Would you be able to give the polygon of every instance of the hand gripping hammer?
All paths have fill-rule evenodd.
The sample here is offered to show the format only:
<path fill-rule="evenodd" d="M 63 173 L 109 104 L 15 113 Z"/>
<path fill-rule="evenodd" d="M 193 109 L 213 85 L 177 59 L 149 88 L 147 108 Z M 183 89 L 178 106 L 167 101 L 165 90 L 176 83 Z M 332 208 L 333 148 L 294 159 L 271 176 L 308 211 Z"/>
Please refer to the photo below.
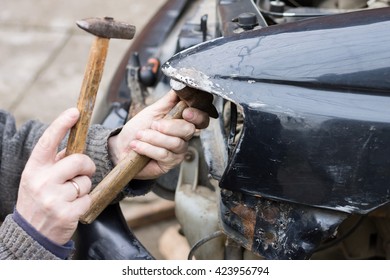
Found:
<path fill-rule="evenodd" d="M 80 223 L 91 224 L 96 218 L 117 196 L 124 187 L 146 166 L 150 159 L 133 151 L 131 151 L 125 158 L 121 160 L 101 182 L 94 188 L 90 194 L 92 200 L 90 209 L 82 216 L 80 218 Z M 178 96 L 179 96 L 180 100 L 165 117 L 165 119 L 177 119 L 182 118 L 182 113 L 184 109 L 190 106 L 201 110 L 208 113 L 210 117 L 217 118 L 218 116 L 218 112 L 212 103 L 213 97 L 210 93 L 188 87 L 177 81 L 171 80 L 171 86 Z"/>

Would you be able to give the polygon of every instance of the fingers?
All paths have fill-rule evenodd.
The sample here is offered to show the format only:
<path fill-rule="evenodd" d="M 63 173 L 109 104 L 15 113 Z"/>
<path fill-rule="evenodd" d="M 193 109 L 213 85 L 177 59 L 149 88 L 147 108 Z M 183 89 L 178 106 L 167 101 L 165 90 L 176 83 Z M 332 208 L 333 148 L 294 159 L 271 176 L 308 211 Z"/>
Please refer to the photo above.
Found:
<path fill-rule="evenodd" d="M 173 90 L 170 90 L 169 92 L 152 104 L 141 111 L 138 115 L 144 117 L 148 118 L 152 117 L 152 119 L 160 119 L 164 117 L 180 100 L 176 94 Z"/>
<path fill-rule="evenodd" d="M 71 108 L 64 112 L 56 119 L 52 123 L 45 131 L 39 140 L 33 151 L 31 155 L 30 160 L 35 162 L 39 164 L 44 164 L 48 162 L 53 162 L 56 158 L 58 147 L 68 131 L 76 122 L 78 120 L 79 114 L 78 110 L 75 108 Z"/>
<path fill-rule="evenodd" d="M 78 176 L 74 178 L 70 180 L 69 180 L 62 185 L 61 186 L 61 190 L 58 191 L 62 193 L 63 193 L 63 198 L 64 196 L 65 200 L 71 202 L 86 195 L 90 192 L 92 184 L 90 177 L 86 176 Z"/>
<path fill-rule="evenodd" d="M 151 105 L 149 107 L 159 111 L 163 112 L 164 115 L 177 104 L 180 100 L 175 91 L 171 89 L 170 91 L 161 98 Z"/>
<path fill-rule="evenodd" d="M 132 141 L 130 144 L 131 149 L 138 153 L 146 156 L 152 159 L 148 166 L 141 172 L 137 175 L 137 179 L 150 179 L 155 178 L 167 172 L 182 161 L 188 148 L 188 140 L 192 137 L 195 132 L 195 126 L 183 120 L 159 120 L 161 121 L 154 122 L 151 129 L 139 131 L 136 136 L 136 140 Z"/>
<path fill-rule="evenodd" d="M 161 133 L 164 134 L 175 137 L 178 137 L 186 141 L 188 141 L 192 138 L 196 131 L 195 125 L 186 121 L 182 119 L 175 119 L 169 120 L 161 119 L 163 120 L 154 121 L 151 126 L 151 130 L 152 129 Z"/>
<path fill-rule="evenodd" d="M 177 154 L 184 153 L 187 149 L 188 143 L 181 138 L 167 135 L 152 129 L 141 131 L 137 134 L 137 140 L 132 141 L 130 145 L 132 149 L 136 149 L 141 150 L 143 154 L 147 153 L 152 155 L 156 153 L 162 154 L 164 155 L 170 152 Z M 168 150 L 165 152 L 160 152 L 156 149 Z M 144 146 L 144 143 L 149 144 Z M 147 151 L 150 149 L 152 151 Z"/>
<path fill-rule="evenodd" d="M 95 171 L 96 167 L 92 160 L 87 156 L 83 154 L 73 154 L 65 158 L 63 151 L 57 153 L 59 145 L 64 138 L 71 127 L 75 124 L 79 117 L 79 113 L 77 109 L 73 108 L 68 110 L 63 113 L 48 127 L 39 140 L 32 153 L 26 165 L 21 177 L 16 208 L 26 221 L 45 237 L 59 244 L 65 244 L 72 236 L 78 224 L 79 218 L 89 209 L 91 202 L 91 198 L 88 194 L 91 188 L 91 177 Z"/>
<path fill-rule="evenodd" d="M 58 160 L 54 166 L 53 164 L 51 171 L 55 180 L 59 182 L 65 182 L 69 180 L 69 178 L 73 178 L 79 176 L 83 176 L 92 177 L 96 170 L 96 167 L 94 163 L 91 158 L 86 155 L 82 154 L 73 154 Z"/>
<path fill-rule="evenodd" d="M 130 148 L 140 153 L 157 160 L 158 159 L 167 161 L 168 159 L 174 157 L 169 153 L 177 154 L 181 154 L 186 152 L 188 145 L 187 141 L 191 139 L 196 131 L 195 126 L 187 121 L 178 119 L 176 120 L 161 120 L 153 122 L 151 129 L 147 129 L 140 131 L 136 134 L 136 140 L 131 142 Z"/>
<path fill-rule="evenodd" d="M 73 208 L 75 212 L 74 214 L 77 220 L 78 221 L 82 215 L 83 215 L 88 211 L 91 206 L 91 198 L 89 195 L 85 195 L 73 201 L 72 204 Z"/>
<path fill-rule="evenodd" d="M 173 166 L 177 165 L 182 160 L 184 156 L 184 152 L 186 151 L 186 147 L 188 147 L 188 145 L 185 141 L 182 150 L 184 151 L 180 153 L 175 153 L 172 151 L 160 146 L 156 146 L 146 142 L 138 141 L 132 141 L 131 145 L 134 151 L 138 153 L 146 156 L 158 162 L 163 162 L 168 165 Z"/>
<path fill-rule="evenodd" d="M 35 178 L 22 178 L 21 185 L 26 186 L 19 189 L 18 198 L 16 208 L 21 215 L 38 231 L 47 238 L 59 244 L 63 244 L 70 240 L 77 226 L 80 216 L 84 214 L 89 208 L 91 204 L 91 198 L 87 194 L 90 190 L 92 184 L 91 179 L 87 176 L 78 176 L 73 179 L 77 187 L 69 181 L 62 183 L 54 180 L 48 175 L 52 174 L 51 168 L 47 168 L 46 172 L 42 174 L 37 174 Z M 78 189 L 80 189 L 80 193 L 78 196 Z"/>
<path fill-rule="evenodd" d="M 182 115 L 185 120 L 195 125 L 196 128 L 201 129 L 208 127 L 210 120 L 210 119 L 207 113 L 202 111 L 195 108 L 187 108 L 184 110 Z"/>
<path fill-rule="evenodd" d="M 174 90 L 170 90 L 168 93 L 151 105 L 147 107 L 129 120 L 118 135 L 110 137 L 108 141 L 108 145 L 110 153 L 110 157 L 114 164 L 123 158 L 131 150 L 154 159 L 137 175 L 137 179 L 149 179 L 154 178 L 168 171 L 183 160 L 188 144 L 187 142 L 192 138 L 198 129 L 206 128 L 209 124 L 209 114 L 195 108 L 186 108 L 183 112 L 183 119 L 165 119 L 166 114 L 179 102 L 179 98 Z"/>
<path fill-rule="evenodd" d="M 138 153 L 146 156 L 152 159 L 148 164 L 142 171 L 138 173 L 135 179 L 154 179 L 166 173 L 173 168 L 179 164 L 183 160 L 188 147 L 188 143 L 183 140 L 183 146 L 178 149 L 182 153 L 176 153 L 171 150 L 164 148 L 160 146 L 155 146 L 149 143 L 140 141 L 132 141 L 131 144 L 133 150 Z"/>
<path fill-rule="evenodd" d="M 185 120 L 195 125 L 195 127 L 199 129 L 203 129 L 207 127 L 209 124 L 210 117 L 209 117 L 208 113 L 192 107 L 191 107 L 184 110 L 182 115 Z M 156 106 L 156 109 L 160 109 L 164 107 L 165 105 L 165 112 L 167 112 L 171 109 L 178 103 L 179 99 L 175 91 L 171 89 L 165 96 L 155 103 L 160 106 Z"/>

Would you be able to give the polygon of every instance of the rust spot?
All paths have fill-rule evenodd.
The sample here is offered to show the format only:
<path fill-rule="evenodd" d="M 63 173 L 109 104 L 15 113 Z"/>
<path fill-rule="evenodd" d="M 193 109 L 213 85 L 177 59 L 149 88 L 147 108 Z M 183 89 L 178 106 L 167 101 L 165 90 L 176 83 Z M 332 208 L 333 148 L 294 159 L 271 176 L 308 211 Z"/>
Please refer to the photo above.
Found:
<path fill-rule="evenodd" d="M 254 234 L 255 232 L 256 214 L 255 210 L 248 207 L 242 204 L 238 204 L 238 205 L 233 208 L 232 207 L 232 212 L 236 214 L 236 215 L 240 217 L 243 227 L 244 227 L 243 232 L 245 236 L 246 236 L 248 240 L 253 240 Z"/>
<path fill-rule="evenodd" d="M 264 209 L 262 209 L 261 214 L 263 219 L 271 224 L 275 224 L 280 217 L 279 212 L 279 211 L 276 207 L 268 206 L 269 207 L 264 207 Z"/>
<path fill-rule="evenodd" d="M 274 233 L 270 232 L 265 232 L 263 238 L 264 236 L 264 242 L 270 244 L 274 243 L 276 240 L 277 239 Z"/>

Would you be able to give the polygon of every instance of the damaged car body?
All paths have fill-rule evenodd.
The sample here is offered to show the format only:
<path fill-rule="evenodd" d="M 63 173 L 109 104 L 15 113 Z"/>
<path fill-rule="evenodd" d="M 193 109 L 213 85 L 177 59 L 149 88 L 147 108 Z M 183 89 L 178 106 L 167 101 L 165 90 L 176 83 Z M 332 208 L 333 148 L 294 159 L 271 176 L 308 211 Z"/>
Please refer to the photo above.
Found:
<path fill-rule="evenodd" d="M 183 234 L 192 248 L 188 258 L 205 259 L 390 259 L 390 113 L 390 35 L 390 8 L 381 1 L 369 1 L 372 7 L 365 6 L 367 1 L 337 0 L 258 1 L 248 0 L 169 0 L 136 39 L 126 54 L 110 85 L 105 105 L 95 121 L 109 127 L 121 125 L 137 110 L 157 100 L 170 89 L 171 80 L 212 94 L 219 119 L 211 119 L 209 127 L 191 140 L 188 155 L 180 166 L 155 181 L 153 192 L 164 198 L 175 201 L 175 214 Z M 80 257 L 88 259 L 154 259 L 127 226 L 119 205 L 110 205 L 92 225 L 79 225 Z M 146 71 L 150 57 L 162 62 L 158 72 Z"/>
<path fill-rule="evenodd" d="M 333 235 L 337 227 L 348 215 L 353 213 L 366 214 L 390 201 L 390 162 L 389 158 L 390 118 L 388 111 L 390 104 L 390 66 L 390 57 L 386 47 L 390 44 L 390 36 L 382 36 L 390 26 L 390 13 L 387 9 L 379 11 L 373 10 L 273 26 L 219 39 L 199 45 L 175 55 L 162 68 L 166 75 L 187 85 L 213 94 L 234 104 L 242 112 L 243 126 L 238 139 L 230 151 L 223 169 L 210 170 L 219 179 L 221 191 L 221 216 L 223 227 L 248 249 L 266 258 L 309 258 L 322 241 Z M 217 166 L 213 157 L 213 150 L 209 150 L 210 166 Z M 213 132 L 203 132 L 204 139 L 211 142 Z"/>

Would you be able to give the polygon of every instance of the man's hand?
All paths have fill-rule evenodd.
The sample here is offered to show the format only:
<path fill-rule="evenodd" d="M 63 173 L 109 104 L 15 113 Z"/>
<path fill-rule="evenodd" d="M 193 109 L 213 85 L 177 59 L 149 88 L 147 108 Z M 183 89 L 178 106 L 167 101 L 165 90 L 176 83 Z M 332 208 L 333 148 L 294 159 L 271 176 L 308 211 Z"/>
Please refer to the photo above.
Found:
<path fill-rule="evenodd" d="M 127 154 L 131 150 L 148 157 L 152 159 L 149 163 L 135 178 L 138 179 L 154 179 L 161 175 L 166 173 L 181 162 L 184 158 L 188 147 L 188 142 L 193 136 L 197 129 L 207 128 L 209 121 L 209 117 L 207 113 L 194 108 L 186 108 L 183 113 L 183 119 L 179 119 L 167 120 L 162 118 L 180 101 L 174 91 L 170 92 L 153 104 L 149 106 L 140 112 L 129 121 L 118 135 L 110 138 L 109 143 L 110 154 L 112 159 L 115 164 Z"/>
<path fill-rule="evenodd" d="M 35 229 L 52 241 L 62 245 L 70 240 L 77 226 L 80 216 L 85 213 L 90 206 L 91 201 L 88 195 L 91 187 L 91 180 L 90 178 L 95 171 L 95 165 L 91 159 L 87 156 L 82 154 L 74 154 L 64 158 L 64 153 L 57 153 L 61 141 L 65 136 L 69 129 L 75 124 L 79 117 L 79 113 L 77 109 L 73 108 L 66 111 L 57 118 L 47 129 L 39 140 L 30 157 L 22 174 L 16 209 Z"/>

